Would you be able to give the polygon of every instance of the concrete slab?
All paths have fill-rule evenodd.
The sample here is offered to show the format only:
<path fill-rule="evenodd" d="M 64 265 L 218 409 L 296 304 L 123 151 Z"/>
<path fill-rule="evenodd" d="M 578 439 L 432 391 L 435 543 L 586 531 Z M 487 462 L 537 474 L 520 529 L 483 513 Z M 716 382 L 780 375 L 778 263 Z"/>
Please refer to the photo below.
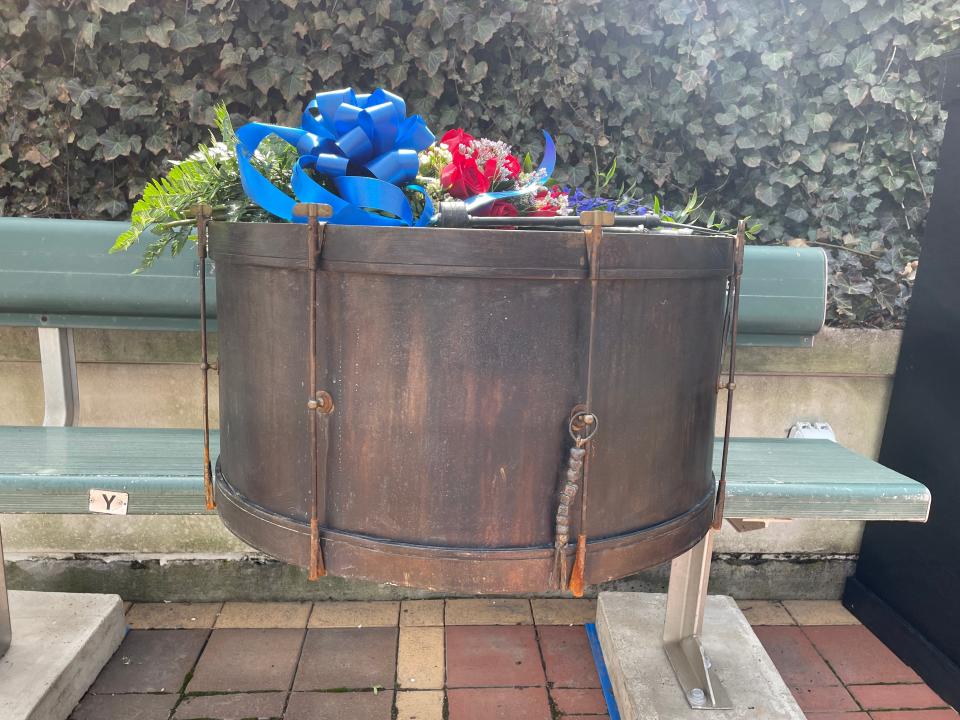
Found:
<path fill-rule="evenodd" d="M 11 647 L 0 661 L 0 717 L 4 720 L 65 720 L 119 645 L 126 631 L 121 598 L 116 595 L 9 591 L 13 639 Z"/>
<path fill-rule="evenodd" d="M 732 710 L 705 711 L 690 709 L 679 686 L 662 646 L 662 636 L 666 605 L 666 594 L 601 592 L 598 600 L 597 629 L 611 682 L 623 720 L 804 720 L 804 715 L 733 599 L 725 596 L 709 596 L 705 610 L 703 645 L 734 706 Z"/>

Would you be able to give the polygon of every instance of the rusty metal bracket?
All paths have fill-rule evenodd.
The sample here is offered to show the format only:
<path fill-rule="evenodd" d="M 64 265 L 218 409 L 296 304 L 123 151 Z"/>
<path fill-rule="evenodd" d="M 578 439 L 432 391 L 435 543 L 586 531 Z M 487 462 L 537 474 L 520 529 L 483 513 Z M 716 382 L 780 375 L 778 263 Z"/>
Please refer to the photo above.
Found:
<path fill-rule="evenodd" d="M 195 217 L 197 228 L 197 248 L 199 263 L 200 317 L 201 355 L 200 363 L 202 390 L 203 440 L 203 473 L 205 504 L 207 510 L 212 510 L 216 507 L 213 484 L 213 480 L 210 451 L 209 386 L 209 371 L 215 367 L 209 363 L 206 309 L 206 262 L 208 250 L 208 224 L 212 215 L 212 207 L 207 204 L 199 204 L 189 213 Z"/>
<path fill-rule="evenodd" d="M 730 349 L 727 378 L 725 382 L 718 382 L 718 391 L 725 389 L 727 393 L 720 477 L 718 482 L 712 527 L 718 531 L 722 525 L 725 500 L 726 482 L 733 407 L 733 397 L 736 386 L 736 362 L 738 319 L 741 283 L 746 232 L 746 222 L 742 219 L 738 224 L 737 232 L 733 239 L 733 265 L 729 283 L 727 305 L 722 342 L 726 342 L 729 334 Z"/>
<path fill-rule="evenodd" d="M 293 209 L 294 216 L 306 216 L 308 220 L 307 227 L 306 265 L 309 286 L 308 327 L 309 344 L 307 354 L 309 396 L 306 404 L 309 414 L 311 439 L 314 451 L 311 455 L 311 472 L 313 478 L 310 529 L 311 534 L 308 579 L 314 581 L 326 575 L 319 530 L 320 520 L 326 513 L 325 503 L 329 425 L 329 418 L 334 408 L 333 398 L 328 392 L 317 390 L 317 359 L 318 349 L 317 326 L 317 278 L 325 236 L 325 224 L 320 224 L 319 219 L 332 216 L 332 208 L 328 205 L 316 203 L 297 203 Z"/>

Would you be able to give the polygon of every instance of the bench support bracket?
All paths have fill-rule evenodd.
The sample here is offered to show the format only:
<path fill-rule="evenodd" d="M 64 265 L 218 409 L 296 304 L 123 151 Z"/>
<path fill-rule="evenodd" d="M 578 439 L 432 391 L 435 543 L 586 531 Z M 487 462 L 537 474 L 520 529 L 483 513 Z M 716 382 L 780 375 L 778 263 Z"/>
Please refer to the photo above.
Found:
<path fill-rule="evenodd" d="M 38 331 L 44 399 L 44 412 L 43 425 L 57 427 L 72 426 L 77 423 L 79 412 L 79 396 L 73 334 L 71 328 L 62 328 L 40 327 Z"/>
<path fill-rule="evenodd" d="M 708 531 L 704 538 L 693 548 L 672 561 L 668 590 L 663 642 L 665 651 L 689 705 L 694 709 L 728 709 L 732 707 L 726 691 L 713 669 L 700 641 L 709 577 L 714 531 Z"/>

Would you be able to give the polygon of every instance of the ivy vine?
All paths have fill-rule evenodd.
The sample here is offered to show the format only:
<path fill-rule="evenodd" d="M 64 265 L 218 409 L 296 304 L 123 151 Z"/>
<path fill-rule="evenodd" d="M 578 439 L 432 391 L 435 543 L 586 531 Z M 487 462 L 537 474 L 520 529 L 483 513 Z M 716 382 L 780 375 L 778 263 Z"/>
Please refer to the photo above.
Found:
<path fill-rule="evenodd" d="M 0 214 L 75 217 L 125 217 L 148 180 L 205 141 L 217 100 L 225 101 L 234 118 L 295 123 L 305 96 L 320 88 L 384 86 L 397 92 L 438 131 L 457 125 L 525 147 L 537 145 L 541 126 L 557 138 L 560 182 L 582 183 L 616 162 L 616 181 L 678 204 L 695 188 L 708 206 L 763 223 L 762 241 L 825 245 L 832 255 L 830 319 L 834 324 L 890 326 L 902 323 L 910 288 L 909 277 L 931 192 L 945 114 L 937 102 L 938 57 L 960 46 L 960 5 L 954 0 L 245 0 L 13 0 L 0 6 Z"/>

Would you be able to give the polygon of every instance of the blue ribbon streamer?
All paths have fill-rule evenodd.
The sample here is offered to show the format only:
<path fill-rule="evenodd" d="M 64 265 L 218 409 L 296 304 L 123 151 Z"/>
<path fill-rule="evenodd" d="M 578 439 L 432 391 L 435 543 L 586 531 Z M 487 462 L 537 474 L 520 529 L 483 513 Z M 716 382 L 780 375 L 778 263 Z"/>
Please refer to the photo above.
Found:
<path fill-rule="evenodd" d="M 425 226 L 433 219 L 433 204 L 424 188 L 410 183 L 419 171 L 418 153 L 431 145 L 436 138 L 419 115 L 407 117 L 404 99 L 380 88 L 370 94 L 357 94 L 350 88 L 320 93 L 305 107 L 299 128 L 249 122 L 237 130 L 237 158 L 242 185 L 249 198 L 272 214 L 292 222 L 306 222 L 306 218 L 292 215 L 296 202 L 328 203 L 334 211 L 328 222 L 348 225 Z M 299 156 L 290 178 L 295 200 L 275 186 L 253 166 L 251 159 L 262 141 L 272 134 L 296 148 Z M 424 208 L 417 219 L 406 195 L 399 186 L 421 194 L 424 199 Z M 337 191 L 333 193 L 311 178 L 308 169 L 313 169 L 331 180 Z"/>

